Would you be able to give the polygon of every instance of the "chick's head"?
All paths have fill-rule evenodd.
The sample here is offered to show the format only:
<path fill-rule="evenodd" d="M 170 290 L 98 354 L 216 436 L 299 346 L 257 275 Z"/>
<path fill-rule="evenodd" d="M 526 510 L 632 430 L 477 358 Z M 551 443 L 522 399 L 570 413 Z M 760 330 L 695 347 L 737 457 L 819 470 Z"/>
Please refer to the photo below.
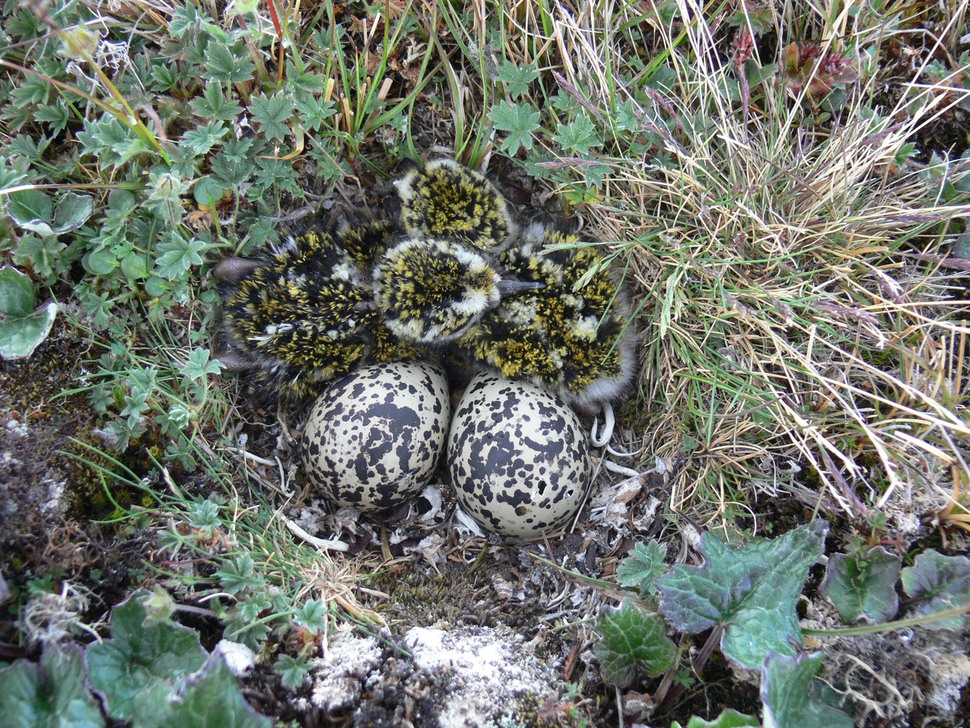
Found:
<path fill-rule="evenodd" d="M 423 344 L 444 343 L 457 337 L 485 312 L 498 304 L 505 286 L 497 270 L 485 256 L 448 240 L 412 238 L 399 243 L 384 255 L 374 271 L 375 300 L 387 326 L 395 335 L 407 341 Z"/>
<path fill-rule="evenodd" d="M 401 221 L 410 237 L 440 238 L 457 240 L 470 247 L 485 251 L 496 251 L 504 247 L 509 237 L 517 228 L 504 198 L 494 185 L 481 174 L 452 160 L 443 159 L 430 162 L 408 174 L 396 183 L 402 203 Z"/>

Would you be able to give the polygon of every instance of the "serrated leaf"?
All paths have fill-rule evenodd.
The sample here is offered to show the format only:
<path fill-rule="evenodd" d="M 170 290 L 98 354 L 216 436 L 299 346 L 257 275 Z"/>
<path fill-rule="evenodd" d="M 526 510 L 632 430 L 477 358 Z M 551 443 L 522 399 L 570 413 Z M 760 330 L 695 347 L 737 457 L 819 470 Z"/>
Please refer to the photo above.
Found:
<path fill-rule="evenodd" d="M 764 709 L 764 728 L 853 728 L 854 723 L 851 717 L 833 705 L 832 701 L 828 699 L 828 688 L 815 677 L 820 669 L 824 654 L 820 653 L 792 657 L 770 653 L 762 669 L 761 693 Z"/>
<path fill-rule="evenodd" d="M 881 547 L 875 547 L 859 557 L 843 554 L 835 554 L 830 557 L 825 576 L 820 588 L 821 594 L 830 599 L 844 621 L 850 622 L 863 617 L 877 623 L 888 621 L 895 615 L 898 608 L 898 597 L 895 590 L 895 585 L 900 573 L 901 560 Z"/>
<path fill-rule="evenodd" d="M 187 239 L 177 232 L 172 232 L 165 241 L 159 243 L 157 250 L 159 255 L 156 261 L 156 270 L 158 274 L 167 279 L 173 281 L 183 279 L 190 269 L 203 263 L 200 253 L 206 249 L 206 244 L 201 240 L 194 238 Z"/>
<path fill-rule="evenodd" d="M 916 556 L 913 567 L 904 568 L 901 573 L 901 580 L 905 593 L 912 598 L 922 600 L 913 612 L 918 616 L 929 615 L 945 610 L 967 606 L 970 602 L 970 558 L 963 556 L 946 556 L 933 550 L 928 550 Z M 937 620 L 924 625 L 932 629 L 967 629 L 970 625 L 970 615 L 964 614 Z"/>
<path fill-rule="evenodd" d="M 533 148 L 533 133 L 538 129 L 540 116 L 540 112 L 524 105 L 508 102 L 504 102 L 492 106 L 488 116 L 499 130 L 506 132 L 506 137 L 502 144 L 502 150 L 511 155 L 515 155 L 520 147 L 527 151 Z"/>
<path fill-rule="evenodd" d="M 170 622 L 150 619 L 143 601 L 151 595 L 139 590 L 127 600 L 113 609 L 111 617 L 111 639 L 89 645 L 85 654 L 92 688 L 103 696 L 110 716 L 122 720 L 131 720 L 138 714 L 158 714 L 172 698 L 176 682 L 201 668 L 206 663 L 206 654 L 195 631 Z"/>
<path fill-rule="evenodd" d="M 828 523 L 816 521 L 774 539 L 756 539 L 733 551 L 709 534 L 703 536 L 701 550 L 706 562 L 701 566 L 677 565 L 670 573 L 654 581 L 660 593 L 660 612 L 677 631 L 694 634 L 719 625 L 725 629 L 721 639 L 721 650 L 728 658 L 744 667 L 755 669 L 760 666 L 769 650 L 788 655 L 795 655 L 795 644 L 803 644 L 795 607 L 810 568 L 822 555 Z"/>
<path fill-rule="evenodd" d="M 208 83 L 202 97 L 194 99 L 190 104 L 193 113 L 203 118 L 215 120 L 231 121 L 242 112 L 242 108 L 234 99 L 230 99 L 225 96 L 221 84 L 215 83 Z"/>
<path fill-rule="evenodd" d="M 208 153 L 230 130 L 220 121 L 211 121 L 203 125 L 185 132 L 182 139 L 182 143 L 193 156 L 202 156 Z"/>
<path fill-rule="evenodd" d="M 255 66 L 246 54 L 244 49 L 238 46 L 230 47 L 219 43 L 209 42 L 206 54 L 207 64 L 207 74 L 210 79 L 226 84 L 240 83 L 250 79 L 255 70 Z"/>
<path fill-rule="evenodd" d="M 637 588 L 643 593 L 656 594 L 656 589 L 651 582 L 669 569 L 664 562 L 667 549 L 652 538 L 647 544 L 637 543 L 617 569 L 617 580 L 622 586 Z"/>
<path fill-rule="evenodd" d="M 289 133 L 288 123 L 293 113 L 293 102 L 285 93 L 278 93 L 268 97 L 264 95 L 254 96 L 251 100 L 252 118 L 260 124 L 260 129 L 265 137 L 279 141 L 283 141 Z"/>
<path fill-rule="evenodd" d="M 64 649 L 51 646 L 45 648 L 40 665 L 22 659 L 0 672 L 0 713 L 3 725 L 9 728 L 99 728 L 105 725 L 97 702 L 85 687 L 80 653 L 72 648 Z"/>
<path fill-rule="evenodd" d="M 696 716 L 692 717 L 687 723 L 686 728 L 736 728 L 757 727 L 761 726 L 761 721 L 755 717 L 740 713 L 732 709 L 725 709 L 721 713 L 714 721 L 708 721 Z M 684 728 L 677 720 L 671 724 L 671 728 Z"/>
<path fill-rule="evenodd" d="M 157 720 L 146 721 L 141 725 L 162 728 L 166 726 L 191 726 L 195 728 L 222 728 L 229 725 L 235 728 L 269 728 L 272 724 L 268 718 L 257 713 L 245 700 L 240 692 L 235 678 L 220 655 L 213 654 L 208 659 L 201 671 L 187 678 L 178 695 L 170 705 L 166 714 L 159 715 Z"/>
<path fill-rule="evenodd" d="M 284 654 L 279 657 L 274 666 L 280 674 L 282 679 L 283 684 L 291 689 L 296 690 L 302 686 L 309 672 L 309 666 L 307 660 L 302 657 L 295 658 Z"/>
<path fill-rule="evenodd" d="M 593 147 L 601 146 L 603 142 L 592 122 L 583 114 L 579 114 L 574 121 L 562 126 L 553 135 L 553 139 L 559 143 L 564 149 L 582 157 L 587 157 Z"/>
<path fill-rule="evenodd" d="M 672 667 L 675 661 L 676 646 L 666 635 L 666 625 L 660 615 L 643 611 L 626 598 L 617 610 L 600 618 L 596 626 L 603 638 L 593 649 L 601 661 L 603 678 L 606 682 L 621 686 L 630 685 L 638 670 L 649 676 L 660 675 Z"/>
<path fill-rule="evenodd" d="M 212 354 L 208 349 L 201 348 L 199 349 L 193 349 L 189 354 L 189 359 L 182 367 L 182 373 L 190 379 L 195 380 L 203 379 L 209 374 L 217 374 L 222 371 L 223 365 L 219 360 L 211 358 Z"/>
<path fill-rule="evenodd" d="M 58 98 L 54 103 L 39 105 L 34 113 L 35 118 L 50 125 L 51 130 L 57 135 L 65 129 L 71 117 L 70 110 L 63 98 Z"/>
<path fill-rule="evenodd" d="M 535 63 L 522 67 L 510 61 L 503 61 L 497 68 L 497 78 L 506 85 L 506 90 L 509 95 L 515 97 L 520 97 L 528 92 L 530 84 L 539 77 L 539 71 Z"/>

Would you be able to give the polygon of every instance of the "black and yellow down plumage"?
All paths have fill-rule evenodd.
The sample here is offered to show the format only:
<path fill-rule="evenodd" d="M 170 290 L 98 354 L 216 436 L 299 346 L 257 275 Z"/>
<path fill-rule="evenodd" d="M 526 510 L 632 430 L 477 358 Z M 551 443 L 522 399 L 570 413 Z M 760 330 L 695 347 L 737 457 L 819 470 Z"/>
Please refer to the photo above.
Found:
<path fill-rule="evenodd" d="M 497 306 L 502 296 L 537 287 L 535 283 L 524 284 L 504 278 L 489 257 L 450 240 L 409 238 L 392 247 L 382 256 L 374 270 L 375 302 L 385 324 L 398 339 L 424 345 L 439 345 L 451 341 L 469 329 L 486 311 Z"/>
<path fill-rule="evenodd" d="M 452 240 L 480 251 L 495 252 L 504 248 L 518 229 L 505 199 L 494 185 L 480 173 L 449 159 L 440 159 L 429 162 L 413 170 L 396 182 L 401 204 L 401 223 L 409 237 L 417 239 L 443 239 Z"/>
<path fill-rule="evenodd" d="M 526 228 L 521 239 L 499 256 L 499 261 L 506 271 L 520 281 L 541 283 L 541 287 L 507 299 L 481 316 L 476 325 L 465 332 L 455 343 L 466 357 L 496 370 L 508 378 L 529 380 L 550 388 L 570 403 L 590 410 L 619 396 L 632 380 L 635 364 L 632 333 L 627 332 L 630 317 L 626 297 L 620 285 L 604 267 L 604 255 L 597 246 L 579 245 L 579 237 L 539 225 Z"/>
<path fill-rule="evenodd" d="M 221 262 L 216 274 L 234 285 L 226 297 L 224 313 L 231 348 L 237 358 L 261 370 L 256 378 L 285 398 L 299 400 L 315 395 L 325 383 L 369 362 L 419 358 L 426 354 L 407 342 L 400 341 L 387 328 L 374 303 L 370 274 L 360 263 L 366 261 L 365 245 L 343 247 L 349 242 L 368 241 L 368 245 L 386 239 L 387 229 L 369 224 L 363 227 L 349 227 L 336 234 L 318 227 L 287 237 L 285 244 L 263 257 L 249 260 L 231 259 Z"/>

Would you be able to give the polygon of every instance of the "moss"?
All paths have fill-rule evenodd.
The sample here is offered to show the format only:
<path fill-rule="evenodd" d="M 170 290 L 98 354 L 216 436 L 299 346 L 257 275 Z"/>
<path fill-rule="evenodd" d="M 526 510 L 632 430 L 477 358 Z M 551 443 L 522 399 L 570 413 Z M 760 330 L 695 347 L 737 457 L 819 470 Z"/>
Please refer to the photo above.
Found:
<path fill-rule="evenodd" d="M 8 482 L 8 507 L 18 513 L 17 523 L 0 530 L 0 537 L 10 538 L 39 526 L 50 530 L 64 516 L 87 520 L 104 516 L 114 508 L 104 489 L 105 477 L 109 480 L 115 464 L 109 456 L 101 453 L 103 442 L 97 433 L 100 422 L 84 393 L 63 394 L 78 386 L 84 360 L 89 357 L 89 347 L 80 331 L 73 329 L 62 319 L 58 319 L 51 334 L 27 362 L 0 362 L 0 449 L 5 455 L 3 478 Z M 121 489 L 115 497 L 118 502 L 133 503 L 139 491 Z"/>

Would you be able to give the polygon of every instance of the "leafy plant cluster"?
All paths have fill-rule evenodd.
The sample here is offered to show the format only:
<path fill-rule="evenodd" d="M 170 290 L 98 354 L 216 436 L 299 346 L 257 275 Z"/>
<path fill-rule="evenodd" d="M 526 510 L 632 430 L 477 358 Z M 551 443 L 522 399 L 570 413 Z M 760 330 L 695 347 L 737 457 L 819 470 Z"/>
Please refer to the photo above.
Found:
<path fill-rule="evenodd" d="M 0 705 L 6 726 L 32 728 L 38 725 L 91 728 L 108 725 L 105 716 L 114 721 L 123 721 L 137 728 L 147 728 L 177 725 L 232 725 L 248 728 L 269 728 L 271 721 L 255 712 L 240 694 L 235 677 L 220 655 L 208 653 L 200 644 L 198 632 L 172 622 L 173 601 L 162 590 L 151 593 L 140 590 L 112 610 L 110 639 L 90 644 L 84 651 L 52 642 L 46 644 L 39 664 L 22 659 L 0 670 Z"/>
<path fill-rule="evenodd" d="M 243 500 L 228 474 L 214 465 L 211 457 L 196 450 L 194 455 L 205 464 L 212 492 L 206 497 L 190 496 L 170 482 L 169 493 L 161 493 L 141 483 L 135 474 L 116 461 L 104 467 L 122 475 L 128 487 L 145 492 L 144 505 L 118 510 L 122 537 L 147 528 L 159 531 L 159 559 L 154 564 L 161 584 L 186 605 L 179 608 L 220 621 L 223 638 L 264 653 L 281 652 L 275 664 L 288 688 L 298 688 L 309 670 L 307 660 L 338 621 L 352 621 L 365 630 L 383 622 L 379 616 L 356 603 L 352 593 L 357 571 L 332 560 L 328 555 L 299 543 L 280 517 L 254 487 Z"/>
<path fill-rule="evenodd" d="M 716 647 L 734 666 L 759 672 L 765 724 L 793 728 L 817 725 L 851 727 L 854 723 L 839 703 L 839 696 L 816 677 L 823 668 L 824 652 L 806 649 L 805 635 L 861 634 L 917 625 L 932 629 L 966 630 L 970 623 L 970 559 L 929 550 L 917 555 L 912 566 L 902 567 L 901 560 L 878 546 L 830 556 L 820 590 L 846 622 L 865 618 L 871 625 L 839 630 L 806 630 L 800 626 L 796 607 L 811 568 L 823 555 L 828 524 L 817 520 L 774 539 L 754 539 L 734 550 L 707 533 L 702 538 L 700 552 L 704 560 L 700 566 L 664 564 L 666 548 L 655 541 L 637 544 L 616 570 L 619 583 L 636 594 L 623 600 L 622 606 L 601 616 L 597 626 L 603 638 L 594 649 L 601 660 L 604 680 L 620 686 L 629 686 L 638 676 L 664 677 L 654 697 L 658 707 L 681 691 L 675 684 L 681 669 L 677 645 L 667 636 L 668 630 L 685 635 L 710 634 L 690 668 L 698 676 Z M 711 725 L 760 725 L 756 718 L 748 716 L 743 723 L 734 712 L 728 711 Z M 897 581 L 908 598 L 910 614 L 903 620 L 890 624 L 898 609 Z"/>
<path fill-rule="evenodd" d="M 203 279 L 209 262 L 231 254 L 246 254 L 277 239 L 274 221 L 285 209 L 327 193 L 377 146 L 381 157 L 400 158 L 408 147 L 406 114 L 424 80 L 421 75 L 402 76 L 398 47 L 415 27 L 407 8 L 366 28 L 337 19 L 333 4 L 322 4 L 302 26 L 292 17 L 263 18 L 254 3 L 238 4 L 217 20 L 193 2 L 179 5 L 167 16 L 154 12 L 128 19 L 123 8 L 107 23 L 106 10 L 70 1 L 45 5 L 8 3 L 3 12 L 4 34 L 10 41 L 0 51 L 0 97 L 10 101 L 0 109 L 9 137 L 0 156 L 0 204 L 13 225 L 0 229 L 0 254 L 70 305 L 62 308 L 104 348 L 84 385 L 96 410 L 106 416 L 105 439 L 119 453 L 148 433 L 151 441 L 169 442 L 159 459 L 191 471 L 197 466 L 189 442 L 222 416 L 222 404 L 204 379 L 219 370 L 206 344 L 217 330 L 217 292 Z M 420 55 L 409 62 L 423 69 L 428 60 Z"/>

